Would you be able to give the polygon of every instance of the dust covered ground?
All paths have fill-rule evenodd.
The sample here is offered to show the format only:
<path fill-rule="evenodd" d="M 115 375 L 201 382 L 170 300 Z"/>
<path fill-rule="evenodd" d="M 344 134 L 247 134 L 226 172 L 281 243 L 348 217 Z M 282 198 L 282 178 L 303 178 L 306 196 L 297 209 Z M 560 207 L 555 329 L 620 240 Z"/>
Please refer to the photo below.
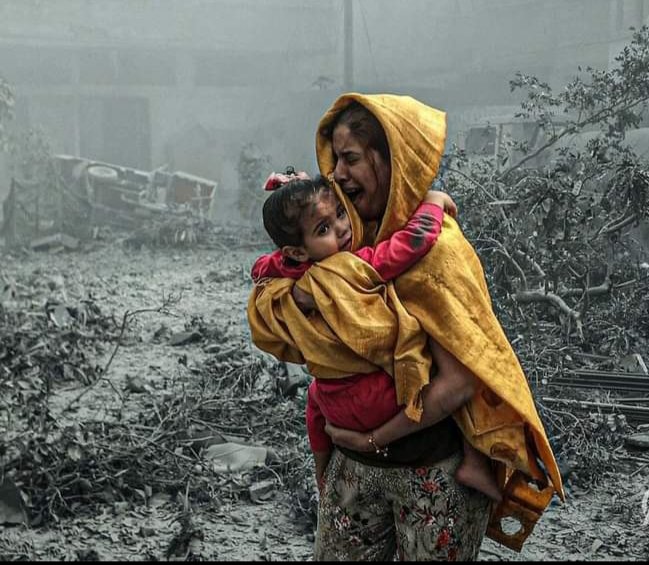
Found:
<path fill-rule="evenodd" d="M 0 412 L 3 482 L 0 492 L 0 556 L 5 560 L 140 560 L 307 561 L 311 559 L 315 496 L 303 420 L 305 377 L 300 371 L 277 363 L 251 346 L 244 308 L 251 286 L 248 269 L 261 250 L 224 237 L 219 245 L 156 250 L 127 248 L 109 239 L 92 243 L 81 251 L 53 253 L 0 252 L 2 292 L 0 366 L 3 391 Z M 595 482 L 569 481 L 567 503 L 553 502 L 519 555 L 486 539 L 480 556 L 484 560 L 646 560 L 649 556 L 649 511 L 645 494 L 649 488 L 649 457 L 643 452 L 631 454 L 621 445 L 611 448 L 610 463 Z"/>

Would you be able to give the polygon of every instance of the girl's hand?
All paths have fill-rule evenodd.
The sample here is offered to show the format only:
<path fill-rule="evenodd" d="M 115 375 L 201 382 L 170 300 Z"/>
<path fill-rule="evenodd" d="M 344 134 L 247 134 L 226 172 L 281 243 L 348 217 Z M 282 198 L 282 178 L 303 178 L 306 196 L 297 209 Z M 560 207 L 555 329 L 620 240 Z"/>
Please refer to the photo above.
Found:
<path fill-rule="evenodd" d="M 359 452 L 372 452 L 376 450 L 369 441 L 370 434 L 365 432 L 359 432 L 337 427 L 327 422 L 325 427 L 325 431 L 331 438 L 334 444 Z"/>
<path fill-rule="evenodd" d="M 429 190 L 425 196 L 424 202 L 435 204 L 442 208 L 445 212 L 454 218 L 457 216 L 457 206 L 451 197 L 446 193 L 439 191 Z"/>

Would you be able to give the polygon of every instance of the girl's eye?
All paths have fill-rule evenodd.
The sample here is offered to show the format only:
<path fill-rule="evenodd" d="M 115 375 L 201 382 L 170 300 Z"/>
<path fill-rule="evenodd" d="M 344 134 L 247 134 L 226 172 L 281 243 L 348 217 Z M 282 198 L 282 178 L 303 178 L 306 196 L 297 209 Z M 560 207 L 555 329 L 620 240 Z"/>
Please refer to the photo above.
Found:
<path fill-rule="evenodd" d="M 327 233 L 328 229 L 328 225 L 326 224 L 321 224 L 323 225 L 319 226 L 317 231 L 318 235 L 324 235 Z"/>
<path fill-rule="evenodd" d="M 346 215 L 346 211 L 344 207 L 342 206 L 340 206 L 337 211 L 337 217 L 340 218 L 344 217 Z"/>

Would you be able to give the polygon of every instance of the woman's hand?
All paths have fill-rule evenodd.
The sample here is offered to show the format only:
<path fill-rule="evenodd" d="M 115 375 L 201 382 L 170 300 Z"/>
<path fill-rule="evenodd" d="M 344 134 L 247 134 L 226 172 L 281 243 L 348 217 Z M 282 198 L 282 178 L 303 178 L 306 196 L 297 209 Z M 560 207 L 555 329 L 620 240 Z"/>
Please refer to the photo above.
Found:
<path fill-rule="evenodd" d="M 449 416 L 472 398 L 477 389 L 478 382 L 475 376 L 451 354 L 434 340 L 430 340 L 433 356 L 439 372 L 421 391 L 424 410 L 420 422 L 415 422 L 409 418 L 403 410 L 371 432 L 377 446 L 384 447 L 405 436 L 435 424 Z M 325 432 L 329 434 L 334 444 L 360 452 L 371 452 L 376 450 L 369 440 L 371 433 L 363 433 L 337 427 L 327 422 Z"/>
<path fill-rule="evenodd" d="M 446 193 L 434 190 L 429 190 L 425 196 L 424 202 L 435 204 L 442 208 L 447 213 L 454 218 L 457 216 L 457 206 L 451 197 Z"/>
<path fill-rule="evenodd" d="M 343 447 L 360 452 L 374 452 L 375 450 L 369 441 L 370 434 L 366 432 L 360 432 L 337 427 L 327 422 L 325 427 L 325 431 L 331 438 L 334 444 Z"/>
<path fill-rule="evenodd" d="M 295 301 L 298 307 L 302 312 L 306 314 L 315 309 L 316 309 L 316 305 L 311 295 L 297 287 L 297 285 L 293 285 L 292 294 Z"/>

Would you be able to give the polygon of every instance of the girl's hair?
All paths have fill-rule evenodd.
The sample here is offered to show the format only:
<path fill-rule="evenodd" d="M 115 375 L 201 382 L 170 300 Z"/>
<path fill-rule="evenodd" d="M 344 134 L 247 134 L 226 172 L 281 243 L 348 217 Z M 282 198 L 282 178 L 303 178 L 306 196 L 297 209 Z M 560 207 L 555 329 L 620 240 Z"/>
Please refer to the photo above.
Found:
<path fill-rule="evenodd" d="M 330 191 L 331 187 L 324 176 L 318 175 L 313 179 L 295 179 L 274 190 L 264 202 L 262 211 L 264 227 L 272 241 L 280 248 L 286 245 L 293 246 L 301 246 L 303 242 L 303 233 L 300 221 L 301 216 L 305 208 L 313 201 L 314 197 L 322 191 Z"/>
<path fill-rule="evenodd" d="M 377 150 L 386 163 L 390 163 L 390 150 L 385 132 L 379 121 L 370 111 L 357 101 L 353 101 L 336 115 L 334 119 L 320 130 L 321 135 L 332 141 L 334 129 L 339 125 L 343 125 L 347 126 L 353 136 L 367 147 Z"/>

